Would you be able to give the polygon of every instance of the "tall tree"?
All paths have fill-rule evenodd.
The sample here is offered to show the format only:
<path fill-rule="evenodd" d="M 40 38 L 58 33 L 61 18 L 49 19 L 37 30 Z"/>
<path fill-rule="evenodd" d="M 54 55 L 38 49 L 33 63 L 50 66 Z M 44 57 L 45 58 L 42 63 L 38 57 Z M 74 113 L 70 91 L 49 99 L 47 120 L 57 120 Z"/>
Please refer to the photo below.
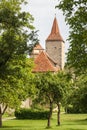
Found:
<path fill-rule="evenodd" d="M 68 64 L 70 67 L 74 67 L 75 68 L 75 72 L 80 73 L 87 73 L 87 0 L 59 0 L 58 6 L 55 6 L 62 10 L 64 15 L 65 15 L 65 20 L 68 25 L 69 25 L 70 29 L 69 34 L 70 32 L 70 34 L 68 39 L 70 43 L 69 52 L 68 50 L 67 60 Z"/>
<path fill-rule="evenodd" d="M 5 1 L 0 1 L 0 68 L 5 65 L 6 65 L 7 62 L 14 57 L 14 55 L 24 54 L 27 49 L 28 49 L 27 47 L 27 43 L 29 39 L 28 29 L 33 29 L 32 22 L 33 22 L 33 18 L 30 14 L 26 12 L 22 12 L 21 9 L 21 4 L 22 4 L 26 1 L 24 0 L 13 1 L 11 0 L 3 0 Z"/>
<path fill-rule="evenodd" d="M 0 128 L 2 125 L 2 116 L 4 113 L 7 107 L 12 107 L 14 108 L 20 105 L 21 100 L 25 99 L 27 90 L 29 86 L 29 79 L 33 78 L 31 76 L 32 61 L 30 60 L 29 62 L 26 58 L 26 52 L 28 49 L 27 43 L 29 40 L 29 35 L 28 31 L 34 29 L 33 25 L 32 27 L 33 19 L 33 18 L 31 14 L 26 12 L 23 12 L 21 8 L 22 7 L 21 5 L 27 2 L 24 0 L 1 0 L 0 3 Z M 2 110 L 2 106 L 4 106 L 3 108 Z"/>

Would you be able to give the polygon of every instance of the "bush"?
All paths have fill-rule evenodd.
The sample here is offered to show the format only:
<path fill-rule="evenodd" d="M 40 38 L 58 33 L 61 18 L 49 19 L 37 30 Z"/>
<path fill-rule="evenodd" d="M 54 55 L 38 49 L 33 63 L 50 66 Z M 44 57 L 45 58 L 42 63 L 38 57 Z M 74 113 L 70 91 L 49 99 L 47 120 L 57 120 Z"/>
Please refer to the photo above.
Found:
<path fill-rule="evenodd" d="M 49 112 L 47 111 L 39 111 L 28 109 L 21 108 L 21 109 L 15 111 L 15 117 L 18 119 L 48 119 Z"/>
<path fill-rule="evenodd" d="M 81 113 L 80 109 L 78 108 L 80 107 L 74 107 L 76 106 L 72 107 L 74 106 L 68 106 L 67 109 L 67 113 L 74 114 Z"/>

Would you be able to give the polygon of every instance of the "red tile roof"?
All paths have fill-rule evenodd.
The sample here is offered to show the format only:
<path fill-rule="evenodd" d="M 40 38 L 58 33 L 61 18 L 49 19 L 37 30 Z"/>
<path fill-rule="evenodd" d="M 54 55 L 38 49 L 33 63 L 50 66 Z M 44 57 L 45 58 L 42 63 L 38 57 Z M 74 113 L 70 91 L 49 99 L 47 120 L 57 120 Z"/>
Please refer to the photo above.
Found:
<path fill-rule="evenodd" d="M 40 44 L 39 43 L 37 44 L 36 45 L 33 49 L 31 55 L 31 57 L 36 58 L 38 54 L 42 51 L 44 51 L 44 50 Z"/>
<path fill-rule="evenodd" d="M 60 33 L 57 21 L 56 17 L 55 16 L 54 20 L 51 32 L 47 39 L 45 40 L 48 41 L 52 40 L 53 41 L 54 40 L 61 41 L 65 42 L 64 41 L 61 35 L 60 34 Z"/>
<path fill-rule="evenodd" d="M 54 67 L 52 63 L 52 59 L 50 62 L 50 59 L 46 53 L 47 52 L 42 51 L 37 57 L 34 61 L 35 62 L 35 66 L 33 70 L 33 72 L 36 72 L 34 73 L 39 72 L 47 72 L 48 71 L 53 72 L 57 72 L 59 69 L 59 67 Z M 54 64 L 55 64 L 55 63 L 54 62 Z"/>
<path fill-rule="evenodd" d="M 34 50 L 44 50 L 40 44 L 39 43 L 35 45 L 37 46 L 34 47 Z"/>

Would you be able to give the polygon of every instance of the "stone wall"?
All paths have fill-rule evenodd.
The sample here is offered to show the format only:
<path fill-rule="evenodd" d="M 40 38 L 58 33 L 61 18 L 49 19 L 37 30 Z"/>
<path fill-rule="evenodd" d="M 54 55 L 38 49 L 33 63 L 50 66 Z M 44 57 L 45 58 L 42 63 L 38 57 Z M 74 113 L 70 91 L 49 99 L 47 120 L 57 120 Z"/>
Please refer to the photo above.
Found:
<path fill-rule="evenodd" d="M 57 62 L 58 66 L 60 66 L 61 69 L 65 68 L 64 67 L 64 53 L 65 55 L 64 50 L 64 42 L 58 41 L 47 41 L 46 44 L 46 51 L 49 56 L 56 62 Z"/>

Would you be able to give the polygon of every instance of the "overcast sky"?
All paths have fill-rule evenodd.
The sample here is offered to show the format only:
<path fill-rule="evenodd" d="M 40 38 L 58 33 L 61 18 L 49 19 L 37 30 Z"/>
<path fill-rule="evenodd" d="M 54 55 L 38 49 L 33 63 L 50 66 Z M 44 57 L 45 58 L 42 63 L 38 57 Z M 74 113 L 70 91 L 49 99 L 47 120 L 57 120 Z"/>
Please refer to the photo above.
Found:
<path fill-rule="evenodd" d="M 56 16 L 58 23 L 60 31 L 61 34 L 65 42 L 65 52 L 66 52 L 69 45 L 67 41 L 66 43 L 66 39 L 68 38 L 69 32 L 68 26 L 66 26 L 66 24 L 64 20 L 64 17 L 61 11 L 57 9 L 55 9 L 55 5 L 57 5 L 57 0 L 29 0 L 27 7 L 26 5 L 26 10 L 30 12 L 33 15 L 34 19 L 34 25 L 37 31 L 38 30 L 40 31 L 38 32 L 40 43 L 45 49 L 45 41 L 49 34 L 50 34 L 53 22 L 55 15 L 56 13 Z"/>

